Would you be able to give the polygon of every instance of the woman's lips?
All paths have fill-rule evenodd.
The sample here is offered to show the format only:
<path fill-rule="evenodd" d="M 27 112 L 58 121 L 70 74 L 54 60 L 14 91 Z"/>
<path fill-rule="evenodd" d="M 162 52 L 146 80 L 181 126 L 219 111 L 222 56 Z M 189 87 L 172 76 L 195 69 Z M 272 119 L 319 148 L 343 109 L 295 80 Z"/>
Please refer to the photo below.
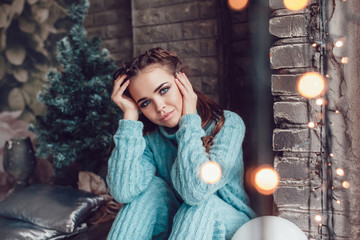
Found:
<path fill-rule="evenodd" d="M 175 111 L 173 110 L 169 112 L 164 115 L 159 119 L 162 121 L 166 121 L 171 119 L 172 117 L 172 113 Z"/>

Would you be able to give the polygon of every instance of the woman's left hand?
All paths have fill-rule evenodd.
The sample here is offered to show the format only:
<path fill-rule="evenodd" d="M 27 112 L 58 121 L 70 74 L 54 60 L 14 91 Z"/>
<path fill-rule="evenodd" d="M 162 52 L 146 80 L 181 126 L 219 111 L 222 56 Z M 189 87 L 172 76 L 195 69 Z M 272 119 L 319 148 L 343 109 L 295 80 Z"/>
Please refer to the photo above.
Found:
<path fill-rule="evenodd" d="M 183 99 L 183 110 L 182 114 L 184 115 L 194 113 L 196 113 L 197 99 L 198 97 L 194 91 L 192 86 L 189 80 L 185 74 L 186 73 L 176 73 L 176 77 L 175 81 L 182 95 Z"/>

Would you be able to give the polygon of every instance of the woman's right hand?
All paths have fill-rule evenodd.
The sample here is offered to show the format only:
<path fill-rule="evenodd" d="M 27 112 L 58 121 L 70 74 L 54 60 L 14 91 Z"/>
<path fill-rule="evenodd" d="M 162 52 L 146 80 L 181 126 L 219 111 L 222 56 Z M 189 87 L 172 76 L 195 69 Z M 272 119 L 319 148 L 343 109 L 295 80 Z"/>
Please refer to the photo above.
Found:
<path fill-rule="evenodd" d="M 113 91 L 111 97 L 111 98 L 120 108 L 123 111 L 124 115 L 124 119 L 133 120 L 137 121 L 139 116 L 138 109 L 137 105 L 136 104 L 132 99 L 127 96 L 123 95 L 126 89 L 129 85 L 130 84 L 130 80 L 126 80 L 127 75 L 122 75 L 117 78 L 114 83 Z"/>

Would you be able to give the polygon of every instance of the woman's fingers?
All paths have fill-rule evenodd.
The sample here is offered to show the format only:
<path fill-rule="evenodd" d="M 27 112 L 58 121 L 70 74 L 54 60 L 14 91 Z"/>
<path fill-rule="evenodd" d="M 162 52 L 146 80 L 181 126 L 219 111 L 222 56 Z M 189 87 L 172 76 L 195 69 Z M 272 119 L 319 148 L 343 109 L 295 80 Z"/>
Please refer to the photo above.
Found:
<path fill-rule="evenodd" d="M 192 86 L 188 78 L 186 77 L 185 73 L 176 73 L 177 78 L 184 88 L 184 90 L 189 91 L 187 92 L 192 92 L 193 90 Z"/>
<path fill-rule="evenodd" d="M 128 76 L 124 75 L 121 75 L 123 76 L 120 76 L 115 80 L 113 90 L 112 97 L 116 96 L 119 92 L 123 87 L 124 88 L 122 92 L 121 95 L 124 92 L 129 83 L 121 85 L 126 78 Z M 124 87 L 124 85 L 126 85 L 125 88 Z"/>
<path fill-rule="evenodd" d="M 175 81 L 183 97 L 183 113 L 184 115 L 190 113 L 196 113 L 197 97 L 197 96 L 193 90 L 192 86 L 189 80 L 184 73 L 176 73 L 176 79 Z"/>

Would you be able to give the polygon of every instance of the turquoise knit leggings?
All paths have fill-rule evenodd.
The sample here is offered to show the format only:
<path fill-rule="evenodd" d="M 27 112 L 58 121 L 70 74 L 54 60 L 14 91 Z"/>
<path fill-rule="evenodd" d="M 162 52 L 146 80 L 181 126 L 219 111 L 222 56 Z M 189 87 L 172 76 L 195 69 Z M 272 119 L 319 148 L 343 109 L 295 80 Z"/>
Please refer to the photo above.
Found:
<path fill-rule="evenodd" d="M 250 220 L 245 213 L 238 211 L 215 195 L 198 205 L 191 206 L 184 203 L 180 206 L 169 186 L 160 178 L 154 177 L 147 190 L 145 191 L 137 198 L 123 207 L 118 214 L 113 224 L 108 236 L 108 240 L 141 240 L 158 239 L 181 240 L 185 239 L 190 240 L 219 240 L 230 239 L 241 225 Z"/>

